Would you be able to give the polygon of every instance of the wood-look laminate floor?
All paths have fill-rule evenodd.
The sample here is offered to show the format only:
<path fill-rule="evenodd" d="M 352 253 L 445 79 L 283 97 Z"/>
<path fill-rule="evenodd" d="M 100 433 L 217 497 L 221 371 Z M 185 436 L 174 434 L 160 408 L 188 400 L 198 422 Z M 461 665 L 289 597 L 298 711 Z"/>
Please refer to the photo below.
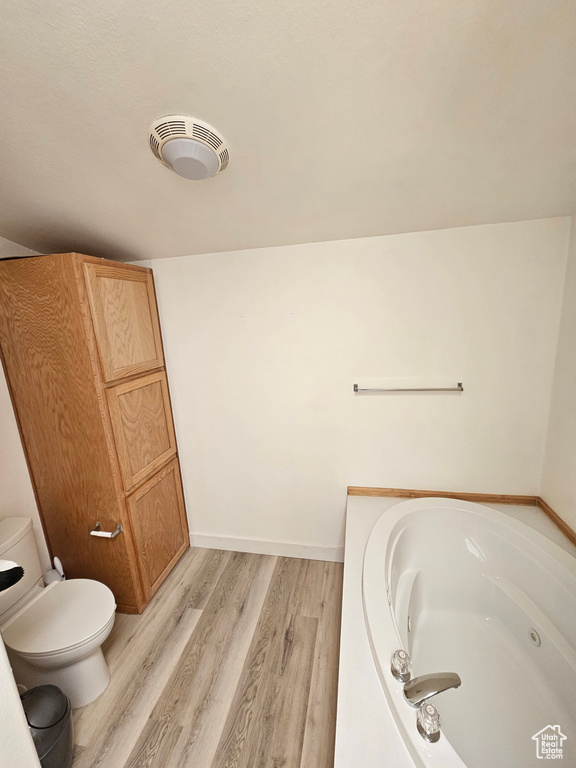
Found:
<path fill-rule="evenodd" d="M 76 750 L 73 768 L 333 768 L 342 578 L 342 564 L 196 548 L 188 551 L 142 616 L 117 615 L 114 630 L 103 647 L 111 672 L 111 684 L 98 700 L 74 713 Z"/>

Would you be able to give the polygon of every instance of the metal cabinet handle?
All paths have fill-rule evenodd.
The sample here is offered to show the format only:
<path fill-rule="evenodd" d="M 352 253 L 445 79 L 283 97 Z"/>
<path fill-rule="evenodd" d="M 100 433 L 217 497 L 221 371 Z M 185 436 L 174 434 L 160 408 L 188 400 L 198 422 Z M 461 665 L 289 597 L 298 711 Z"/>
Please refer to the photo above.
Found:
<path fill-rule="evenodd" d="M 90 535 L 93 536 L 108 538 L 113 538 L 122 532 L 123 532 L 123 528 L 122 524 L 118 524 L 116 528 L 113 532 L 107 532 L 101 530 L 101 526 L 98 521 L 95 525 L 94 529 L 90 531 Z"/>

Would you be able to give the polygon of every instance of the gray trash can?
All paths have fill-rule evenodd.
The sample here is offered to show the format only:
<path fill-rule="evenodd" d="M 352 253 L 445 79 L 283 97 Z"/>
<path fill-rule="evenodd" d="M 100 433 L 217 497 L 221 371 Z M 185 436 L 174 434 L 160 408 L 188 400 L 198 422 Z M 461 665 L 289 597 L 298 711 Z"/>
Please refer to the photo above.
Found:
<path fill-rule="evenodd" d="M 74 744 L 70 702 L 61 689 L 53 685 L 41 685 L 28 690 L 21 695 L 22 704 L 42 768 L 71 768 L 74 750 Z"/>

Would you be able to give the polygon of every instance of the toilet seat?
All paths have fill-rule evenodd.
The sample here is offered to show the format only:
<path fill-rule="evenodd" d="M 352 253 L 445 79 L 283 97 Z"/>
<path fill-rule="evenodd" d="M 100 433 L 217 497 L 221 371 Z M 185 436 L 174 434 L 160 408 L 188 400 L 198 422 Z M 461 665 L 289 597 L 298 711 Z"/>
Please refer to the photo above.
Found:
<path fill-rule="evenodd" d="M 11 647 L 6 642 L 5 645 L 31 664 L 40 667 L 44 667 L 48 666 L 53 667 L 58 664 L 59 658 L 65 662 L 70 659 L 73 652 L 79 650 L 81 651 L 90 645 L 91 641 L 98 638 L 101 633 L 107 637 L 114 623 L 115 615 L 113 614 L 108 622 L 104 625 L 100 631 L 78 643 L 61 648 L 57 651 L 37 652 L 27 652 Z M 97 642 L 98 647 L 103 640 Z M 49 661 L 49 664 L 45 663 Z"/>
<path fill-rule="evenodd" d="M 114 596 L 110 589 L 100 582 L 87 579 L 72 579 L 65 581 L 51 583 L 9 620 L 2 628 L 2 635 L 6 646 L 15 652 L 30 658 L 64 653 L 87 643 L 104 629 L 113 620 L 116 606 Z"/>

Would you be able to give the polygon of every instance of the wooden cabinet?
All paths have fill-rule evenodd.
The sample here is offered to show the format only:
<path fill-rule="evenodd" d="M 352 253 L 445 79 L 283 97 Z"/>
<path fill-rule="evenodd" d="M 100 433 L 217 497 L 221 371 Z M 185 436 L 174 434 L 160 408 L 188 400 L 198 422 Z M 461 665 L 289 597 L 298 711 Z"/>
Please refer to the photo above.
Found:
<path fill-rule="evenodd" d="M 141 612 L 189 544 L 189 540 L 152 274 L 148 269 L 75 254 L 60 254 L 0 261 L 0 350 L 50 552 L 60 557 L 69 576 L 99 579 L 111 588 L 121 611 Z M 112 539 L 90 536 L 97 522 L 103 531 L 114 531 L 120 522 L 124 532 Z"/>

